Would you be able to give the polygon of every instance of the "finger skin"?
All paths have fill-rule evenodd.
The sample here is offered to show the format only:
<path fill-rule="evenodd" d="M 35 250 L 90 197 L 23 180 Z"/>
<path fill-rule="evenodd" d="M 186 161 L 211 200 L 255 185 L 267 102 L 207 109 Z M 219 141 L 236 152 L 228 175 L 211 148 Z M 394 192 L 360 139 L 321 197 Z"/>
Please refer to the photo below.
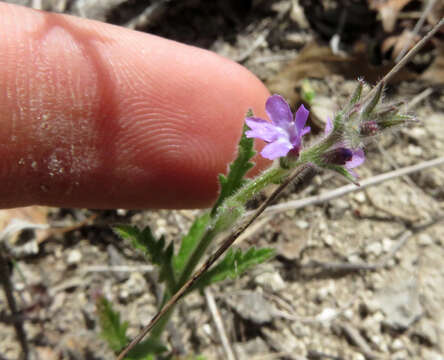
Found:
<path fill-rule="evenodd" d="M 146 34 L 106 24 L 67 16 L 36 11 L 0 2 L 0 159 L 0 208 L 37 204 L 70 207 L 117 208 L 192 208 L 209 206 L 218 193 L 217 174 L 226 172 L 228 164 L 234 157 L 246 110 L 251 107 L 256 115 L 264 117 L 264 104 L 269 93 L 260 81 L 246 69 L 211 52 Z"/>

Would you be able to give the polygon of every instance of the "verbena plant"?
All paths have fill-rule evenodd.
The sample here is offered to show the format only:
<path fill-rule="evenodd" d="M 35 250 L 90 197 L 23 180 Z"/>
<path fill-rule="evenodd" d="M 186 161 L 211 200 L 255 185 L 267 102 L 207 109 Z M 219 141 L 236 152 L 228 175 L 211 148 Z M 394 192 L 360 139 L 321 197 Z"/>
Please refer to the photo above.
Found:
<path fill-rule="evenodd" d="M 246 211 L 246 204 L 268 185 L 287 183 L 293 180 L 306 185 L 320 169 L 332 170 L 357 185 L 358 176 L 354 169 L 365 161 L 364 147 L 368 140 L 380 134 L 385 130 L 414 122 L 413 116 L 399 113 L 400 103 L 387 104 L 382 101 L 383 87 L 382 82 L 368 94 L 366 98 L 362 97 L 364 82 L 360 80 L 348 103 L 331 119 L 327 119 L 324 134 L 310 145 L 304 147 L 303 138 L 311 130 L 305 125 L 310 112 L 301 104 L 294 116 L 285 100 L 280 95 L 273 95 L 266 101 L 265 108 L 271 122 L 255 117 L 249 110 L 238 147 L 237 157 L 230 165 L 228 174 L 219 176 L 220 194 L 213 207 L 195 220 L 188 233 L 182 239 L 179 248 L 176 252 L 172 242 L 167 243 L 164 237 L 156 238 L 148 226 L 142 230 L 128 224 L 115 227 L 117 234 L 130 242 L 137 249 L 144 253 L 149 261 L 159 268 L 159 282 L 164 283 L 165 289 L 159 309 L 166 308 L 153 323 L 134 343 L 130 350 L 121 354 L 119 358 L 136 359 L 152 359 L 168 350 L 161 340 L 161 336 L 179 298 L 228 278 L 234 279 L 252 267 L 273 257 L 273 248 L 251 248 L 246 251 L 229 249 L 222 260 L 210 268 L 216 260 L 234 241 L 239 232 L 223 242 L 222 250 L 210 257 L 198 275 L 192 275 L 217 235 L 235 227 L 239 223 Z M 127 324 L 120 321 L 120 315 L 114 311 L 107 299 L 101 298 L 98 302 L 98 311 L 103 336 L 113 351 L 117 353 L 123 349 L 128 341 L 126 334 Z M 253 138 L 262 139 L 266 144 L 260 154 L 267 159 L 276 160 L 272 166 L 253 179 L 246 178 L 246 174 L 254 165 L 251 160 L 255 154 L 253 147 Z M 147 339 L 139 342 L 148 330 L 152 331 Z"/>
<path fill-rule="evenodd" d="M 202 289 L 214 283 L 239 276 L 250 268 L 273 257 L 273 250 L 268 248 L 258 249 L 252 248 L 244 252 L 229 248 L 239 236 L 292 181 L 305 186 L 319 170 L 326 169 L 334 171 L 357 185 L 358 176 L 354 169 L 365 161 L 364 147 L 368 141 L 388 129 L 404 126 L 416 121 L 414 117 L 400 112 L 401 102 L 389 104 L 382 102 L 384 84 L 411 59 L 444 24 L 443 18 L 431 31 L 411 49 L 408 53 L 384 78 L 384 79 L 363 98 L 364 81 L 360 80 L 348 103 L 331 119 L 327 119 L 324 134 L 309 146 L 303 146 L 303 138 L 311 129 L 305 125 L 309 112 L 301 105 L 293 117 L 289 106 L 280 95 L 272 95 L 264 105 L 271 122 L 253 116 L 252 112 L 248 111 L 239 145 L 237 157 L 230 166 L 227 176 L 219 175 L 220 194 L 213 207 L 195 220 L 188 233 L 183 237 L 179 250 L 175 253 L 172 241 L 168 246 L 163 237 L 156 239 L 148 227 L 142 230 L 128 225 L 115 227 L 115 231 L 143 252 L 151 262 L 159 267 L 159 281 L 165 283 L 165 291 L 157 313 L 143 330 L 127 345 L 128 339 L 126 335 L 127 323 L 120 322 L 120 315 L 112 309 L 111 303 L 103 298 L 98 299 L 97 305 L 103 337 L 118 356 L 117 359 L 150 360 L 166 352 L 167 348 L 161 341 L 161 335 L 178 301 L 193 291 Z M 253 179 L 246 179 L 246 174 L 253 166 L 251 160 L 255 153 L 253 149 L 253 138 L 258 138 L 268 143 L 261 152 L 262 156 L 275 161 L 271 167 Z M 246 203 L 257 195 L 263 188 L 272 183 L 280 185 L 245 221 L 240 221 L 246 211 Z M 229 234 L 199 268 L 195 269 L 216 237 L 225 231 Z M 224 259 L 214 265 L 224 253 Z M 149 332 L 149 338 L 143 339 Z"/>

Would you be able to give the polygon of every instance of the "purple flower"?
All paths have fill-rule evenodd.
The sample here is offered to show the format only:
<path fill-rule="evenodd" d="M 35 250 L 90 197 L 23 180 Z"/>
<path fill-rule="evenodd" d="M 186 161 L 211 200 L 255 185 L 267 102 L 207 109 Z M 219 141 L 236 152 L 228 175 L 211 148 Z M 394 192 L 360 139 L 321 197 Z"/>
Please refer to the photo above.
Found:
<path fill-rule="evenodd" d="M 261 152 L 262 157 L 272 160 L 285 156 L 289 153 L 294 156 L 298 156 L 301 148 L 302 136 L 310 132 L 310 127 L 305 127 L 309 112 L 302 104 L 296 112 L 294 120 L 290 107 L 287 102 L 279 95 L 274 95 L 268 98 L 265 106 L 266 112 L 271 121 L 271 123 L 263 119 L 254 117 L 249 117 L 245 120 L 250 129 L 245 135 L 249 138 L 258 138 L 263 140 L 268 143 Z"/>
<path fill-rule="evenodd" d="M 359 166 L 365 162 L 365 156 L 364 152 L 361 148 L 355 149 L 350 149 L 345 146 L 345 144 L 341 142 L 333 146 L 333 148 L 324 154 L 324 159 L 327 163 L 335 165 L 343 165 L 347 170 L 354 178 L 358 178 L 358 174 L 352 169 Z M 324 131 L 325 137 L 329 135 L 333 129 L 333 124 L 331 118 L 327 118 L 327 122 Z"/>

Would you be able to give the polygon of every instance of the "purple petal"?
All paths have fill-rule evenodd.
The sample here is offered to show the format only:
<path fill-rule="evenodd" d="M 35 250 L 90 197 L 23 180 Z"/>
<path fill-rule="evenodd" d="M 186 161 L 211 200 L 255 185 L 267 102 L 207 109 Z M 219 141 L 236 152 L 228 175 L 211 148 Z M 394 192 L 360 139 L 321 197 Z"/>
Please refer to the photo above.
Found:
<path fill-rule="evenodd" d="M 309 126 L 305 127 L 304 127 L 301 132 L 301 137 L 307 134 L 311 131 L 311 127 Z"/>
<path fill-rule="evenodd" d="M 357 178 L 358 180 L 359 176 L 354 170 L 347 168 L 347 170 L 356 180 Z"/>
<path fill-rule="evenodd" d="M 253 137 L 261 139 L 267 142 L 272 142 L 281 137 L 283 132 L 282 129 L 271 123 L 265 120 L 258 118 L 249 117 L 245 119 L 246 124 L 252 130 L 246 131 L 246 137 L 251 138 Z"/>
<path fill-rule="evenodd" d="M 288 140 L 284 139 L 279 139 L 279 140 L 269 144 L 265 146 L 261 152 L 261 155 L 265 158 L 272 160 L 284 156 L 286 156 L 291 149 L 293 149 L 293 146 Z"/>
<path fill-rule="evenodd" d="M 324 133 L 325 136 L 328 136 L 329 134 L 333 129 L 333 123 L 330 117 L 327 117 L 327 121 L 325 126 Z"/>
<path fill-rule="evenodd" d="M 301 134 L 301 132 L 305 125 L 308 118 L 309 112 L 304 106 L 305 105 L 301 105 L 298 109 L 295 114 L 295 124 L 298 134 Z"/>
<path fill-rule="evenodd" d="M 291 110 L 288 104 L 284 99 L 284 98 L 279 95 L 272 95 L 267 101 L 265 106 L 266 112 L 272 123 L 284 129 L 288 128 L 292 121 L 292 115 Z"/>
<path fill-rule="evenodd" d="M 351 160 L 346 163 L 346 167 L 350 172 L 350 169 L 354 168 L 364 163 L 365 159 L 365 155 L 363 150 L 361 149 L 356 149 L 358 150 L 353 150 L 353 155 Z"/>

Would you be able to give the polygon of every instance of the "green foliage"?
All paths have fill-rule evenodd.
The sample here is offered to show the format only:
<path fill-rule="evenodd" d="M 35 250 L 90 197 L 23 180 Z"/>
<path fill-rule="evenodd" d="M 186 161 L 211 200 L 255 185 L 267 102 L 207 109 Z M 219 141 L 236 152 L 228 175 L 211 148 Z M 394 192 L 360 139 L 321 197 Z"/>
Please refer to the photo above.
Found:
<path fill-rule="evenodd" d="M 173 265 L 176 277 L 178 278 L 184 269 L 189 258 L 195 249 L 203 235 L 204 234 L 210 219 L 210 213 L 205 213 L 197 218 L 192 225 L 187 235 L 183 237 L 180 248 L 177 254 L 173 259 Z"/>
<path fill-rule="evenodd" d="M 248 129 L 247 125 L 244 124 L 242 135 L 239 142 L 237 158 L 230 164 L 228 176 L 220 174 L 219 179 L 221 186 L 220 194 L 215 204 L 212 209 L 211 214 L 215 215 L 219 207 L 225 199 L 232 195 L 248 181 L 244 178 L 245 174 L 255 165 L 249 160 L 256 154 L 253 148 L 254 140 L 246 137 L 245 133 Z M 247 117 L 253 116 L 252 110 L 248 110 Z"/>
<path fill-rule="evenodd" d="M 239 276 L 251 267 L 269 260 L 274 254 L 274 249 L 268 248 L 257 249 L 255 248 L 251 248 L 245 252 L 239 249 L 235 250 L 229 249 L 223 260 L 203 275 L 196 283 L 195 288 L 199 288 L 201 289 L 213 283 L 219 282 L 228 278 L 234 279 Z"/>
<path fill-rule="evenodd" d="M 148 338 L 135 346 L 129 353 L 125 358 L 125 360 L 155 360 L 155 354 L 160 354 L 166 351 L 167 349 L 158 339 Z"/>
<path fill-rule="evenodd" d="M 111 303 L 106 299 L 104 297 L 100 297 L 98 300 L 96 305 L 100 324 L 102 330 L 101 335 L 107 342 L 109 346 L 114 352 L 118 352 L 126 345 L 128 340 L 126 336 L 126 331 L 128 326 L 128 322 L 121 322 L 119 313 L 113 310 Z"/>
<path fill-rule="evenodd" d="M 98 299 L 96 304 L 101 330 L 101 335 L 107 342 L 110 348 L 116 353 L 122 350 L 127 344 L 129 340 L 126 335 L 126 331 L 128 326 L 128 322 L 121 322 L 119 312 L 113 310 L 112 305 L 107 299 L 102 296 Z M 159 354 L 167 350 L 165 346 L 157 339 L 148 338 L 148 339 L 136 345 L 129 353 L 125 360 L 154 360 L 153 354 Z"/>
<path fill-rule="evenodd" d="M 165 246 L 165 240 L 163 236 L 159 239 L 156 239 L 153 235 L 150 228 L 146 227 L 141 232 L 137 227 L 129 225 L 119 225 L 114 227 L 115 232 L 124 239 L 130 240 L 133 247 L 142 251 L 150 260 L 154 264 L 158 265 L 160 269 L 159 277 L 159 281 L 166 281 L 169 290 L 174 291 L 176 285 L 174 273 L 172 265 L 172 261 L 174 250 L 173 243 L 166 247 Z"/>
<path fill-rule="evenodd" d="M 354 184 L 358 186 L 359 186 L 359 184 L 356 180 L 354 176 L 346 169 L 342 166 L 336 165 L 327 165 L 329 166 L 325 166 L 325 167 L 338 173 Z"/>
<path fill-rule="evenodd" d="M 316 94 L 309 80 L 307 79 L 305 79 L 302 84 L 301 90 L 301 94 L 303 101 L 305 101 L 307 104 L 312 105 Z"/>

